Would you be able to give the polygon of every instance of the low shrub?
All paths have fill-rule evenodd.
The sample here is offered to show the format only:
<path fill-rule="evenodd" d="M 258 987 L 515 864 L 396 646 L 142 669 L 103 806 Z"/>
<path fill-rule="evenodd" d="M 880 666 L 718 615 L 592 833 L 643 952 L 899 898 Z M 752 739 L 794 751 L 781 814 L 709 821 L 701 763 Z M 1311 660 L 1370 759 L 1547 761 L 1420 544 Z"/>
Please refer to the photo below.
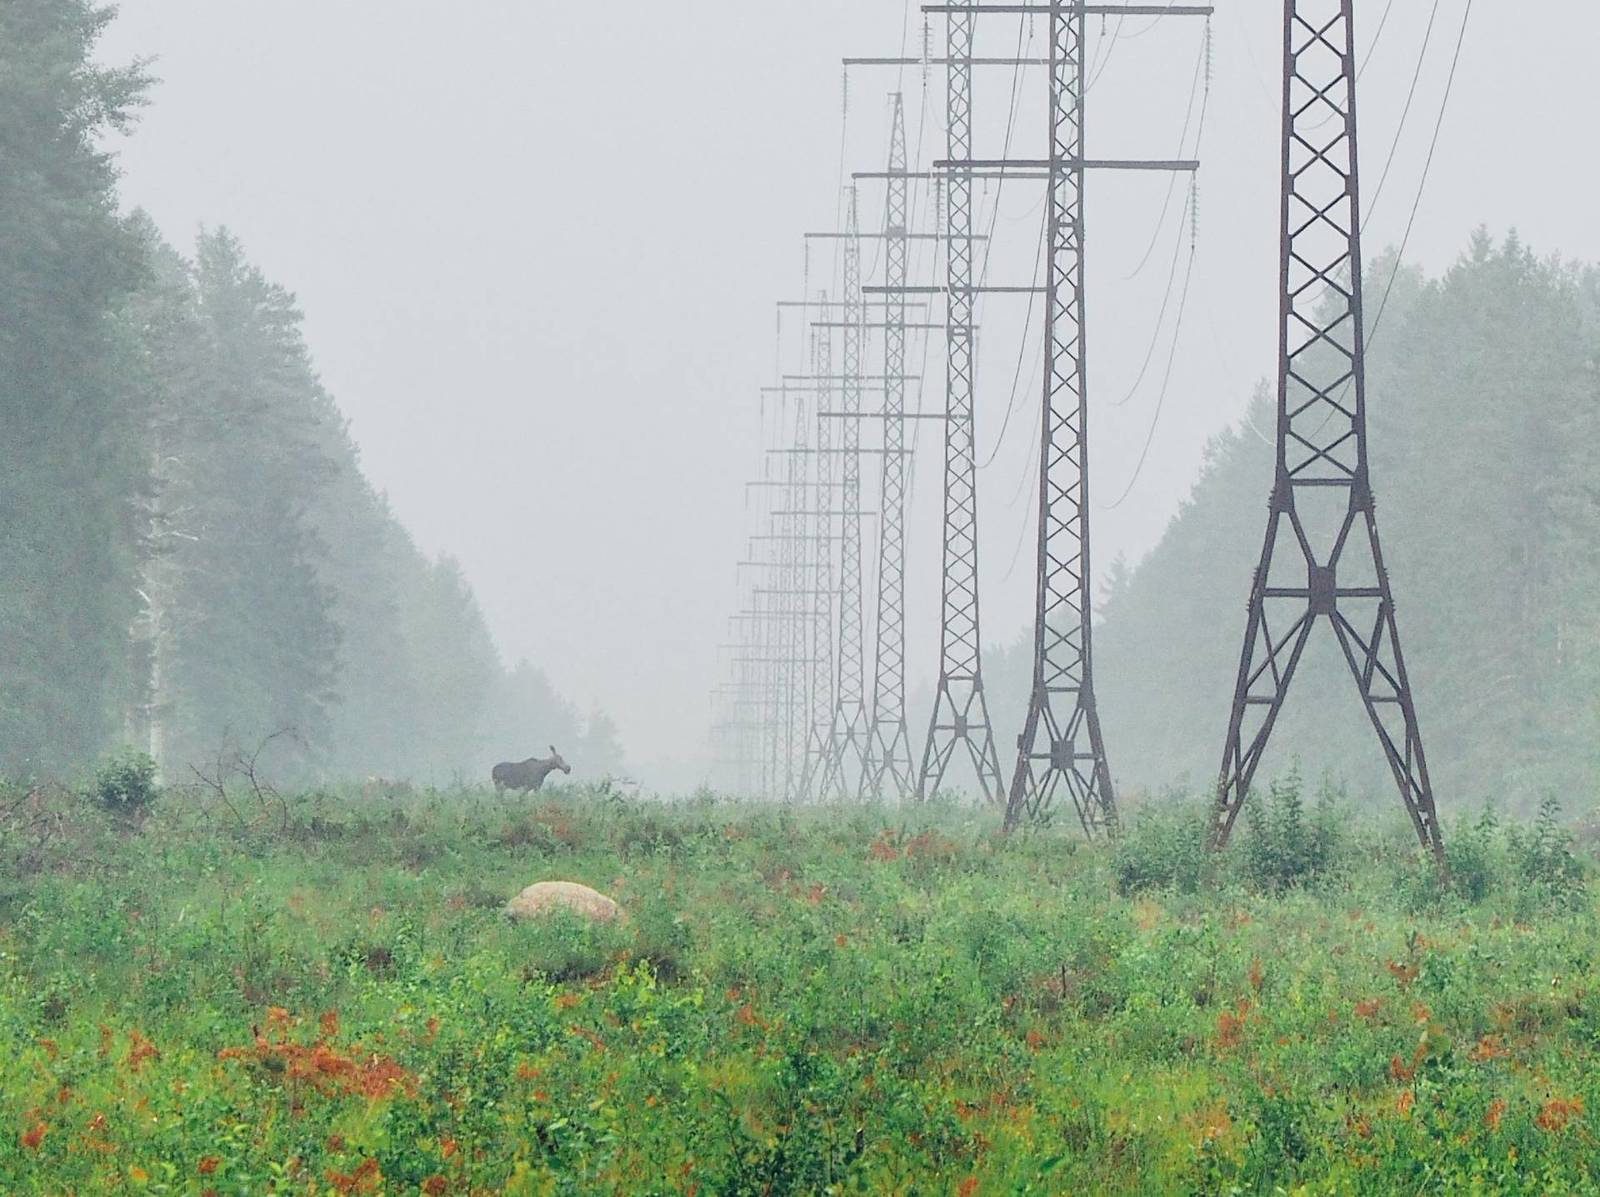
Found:
<path fill-rule="evenodd" d="M 1157 806 L 1143 808 L 1117 839 L 1113 849 L 1113 866 L 1119 892 L 1126 896 L 1159 888 L 1187 894 L 1195 893 L 1216 876 L 1216 862 L 1208 847 L 1209 807 L 1196 801 L 1166 801 Z"/>
<path fill-rule="evenodd" d="M 159 797 L 156 762 L 146 753 L 128 750 L 109 759 L 100 766 L 95 775 L 91 791 L 92 798 L 105 809 L 124 816 L 139 816 L 149 812 Z"/>
<path fill-rule="evenodd" d="M 1245 811 L 1248 831 L 1243 847 L 1242 868 L 1245 881 L 1260 892 L 1277 894 L 1324 879 L 1338 869 L 1347 848 L 1338 809 L 1340 793 L 1330 782 L 1321 786 L 1316 807 L 1308 814 L 1305 807 L 1303 779 L 1297 767 L 1284 777 L 1273 782 L 1266 794 L 1252 793 Z"/>
<path fill-rule="evenodd" d="M 1508 870 L 1515 881 L 1532 892 L 1541 905 L 1557 904 L 1567 908 L 1577 908 L 1586 897 L 1586 875 L 1574 851 L 1574 836 L 1560 823 L 1560 803 L 1554 796 L 1549 796 L 1541 804 L 1539 815 L 1531 827 L 1507 826 L 1505 833 Z"/>

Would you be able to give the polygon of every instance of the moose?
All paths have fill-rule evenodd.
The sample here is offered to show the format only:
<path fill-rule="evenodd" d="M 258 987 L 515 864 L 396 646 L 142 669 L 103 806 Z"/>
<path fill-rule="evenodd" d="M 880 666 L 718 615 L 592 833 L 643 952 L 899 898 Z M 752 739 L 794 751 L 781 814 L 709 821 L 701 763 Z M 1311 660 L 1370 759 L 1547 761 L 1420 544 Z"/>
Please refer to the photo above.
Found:
<path fill-rule="evenodd" d="M 520 762 L 508 762 L 497 764 L 492 771 L 492 779 L 497 792 L 509 789 L 523 793 L 540 790 L 550 773 L 557 771 L 567 774 L 571 773 L 571 767 L 555 748 L 550 746 L 550 757 L 542 759 L 536 757 Z"/>

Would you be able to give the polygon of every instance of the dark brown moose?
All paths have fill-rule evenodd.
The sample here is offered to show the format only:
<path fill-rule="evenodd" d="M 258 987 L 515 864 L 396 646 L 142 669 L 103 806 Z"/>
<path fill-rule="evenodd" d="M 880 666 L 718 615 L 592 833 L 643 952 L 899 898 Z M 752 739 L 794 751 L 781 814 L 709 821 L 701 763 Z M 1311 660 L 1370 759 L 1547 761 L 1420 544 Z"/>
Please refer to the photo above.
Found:
<path fill-rule="evenodd" d="M 550 758 L 533 758 L 520 762 L 509 762 L 497 764 L 492 771 L 492 778 L 497 792 L 508 789 L 524 793 L 540 790 L 549 774 L 555 771 L 571 774 L 571 767 L 552 745 Z"/>

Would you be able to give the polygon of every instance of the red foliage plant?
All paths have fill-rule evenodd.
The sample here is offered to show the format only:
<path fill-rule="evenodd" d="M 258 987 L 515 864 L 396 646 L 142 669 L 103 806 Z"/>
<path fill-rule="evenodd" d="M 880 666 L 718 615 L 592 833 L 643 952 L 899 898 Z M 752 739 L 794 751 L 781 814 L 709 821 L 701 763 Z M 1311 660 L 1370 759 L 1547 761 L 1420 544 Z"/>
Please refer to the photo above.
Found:
<path fill-rule="evenodd" d="M 268 1012 L 268 1030 L 278 1033 L 275 1040 L 259 1032 L 252 1047 L 225 1048 L 217 1054 L 220 1060 L 232 1060 L 269 1069 L 324 1097 L 359 1095 L 373 1100 L 397 1095 L 416 1096 L 417 1080 L 393 1058 L 362 1050 L 359 1045 L 343 1050 L 330 1041 L 339 1026 L 336 1012 L 325 1013 L 318 1022 L 324 1036 L 308 1045 L 290 1039 L 293 1022 L 284 1010 L 275 1007 Z"/>
<path fill-rule="evenodd" d="M 1542 1130 L 1552 1133 L 1558 1133 L 1566 1129 L 1571 1121 L 1582 1115 L 1584 1107 L 1580 1097 L 1570 1099 L 1552 1099 L 1543 1106 L 1535 1119 L 1535 1124 Z"/>

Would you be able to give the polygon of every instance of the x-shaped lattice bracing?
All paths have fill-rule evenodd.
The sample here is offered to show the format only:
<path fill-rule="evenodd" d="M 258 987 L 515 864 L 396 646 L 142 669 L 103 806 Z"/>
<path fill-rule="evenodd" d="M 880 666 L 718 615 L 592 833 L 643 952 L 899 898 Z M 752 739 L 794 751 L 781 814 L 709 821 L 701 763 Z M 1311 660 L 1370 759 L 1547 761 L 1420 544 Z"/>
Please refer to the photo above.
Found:
<path fill-rule="evenodd" d="M 1259 766 L 1311 635 L 1324 617 L 1332 627 L 1422 843 L 1442 859 L 1442 841 L 1376 526 L 1368 478 L 1355 108 L 1355 65 L 1351 24 L 1352 0 L 1285 0 L 1286 74 L 1307 97 L 1287 110 L 1284 124 L 1282 266 L 1287 283 L 1281 327 L 1277 478 L 1262 559 L 1254 577 L 1246 633 L 1219 783 L 1212 843 L 1225 844 Z M 1341 122 L 1331 140 L 1312 139 L 1321 123 Z M 1324 22 L 1303 15 L 1314 10 L 1330 11 Z M 1325 516 L 1341 504 L 1340 518 L 1329 526 Z M 1307 507 L 1323 518 L 1309 521 Z"/>

